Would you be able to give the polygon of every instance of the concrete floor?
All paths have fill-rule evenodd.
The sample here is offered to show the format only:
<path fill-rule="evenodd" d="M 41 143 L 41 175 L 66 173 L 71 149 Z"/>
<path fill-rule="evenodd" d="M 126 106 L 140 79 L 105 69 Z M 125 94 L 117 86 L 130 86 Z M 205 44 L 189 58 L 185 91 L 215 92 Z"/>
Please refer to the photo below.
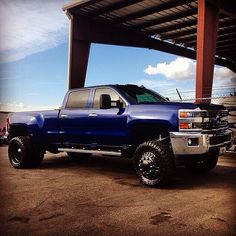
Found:
<path fill-rule="evenodd" d="M 216 168 L 211 173 L 199 175 L 191 173 L 181 167 L 177 169 L 173 183 L 167 189 L 158 189 L 145 187 L 139 183 L 134 174 L 131 161 L 122 159 L 98 156 L 86 158 L 82 158 L 76 162 L 70 161 L 65 153 L 55 155 L 47 154 L 41 167 L 36 169 L 17 170 L 11 167 L 7 158 L 7 147 L 0 147 L 0 235 L 236 235 L 236 154 L 227 154 L 221 158 Z"/>

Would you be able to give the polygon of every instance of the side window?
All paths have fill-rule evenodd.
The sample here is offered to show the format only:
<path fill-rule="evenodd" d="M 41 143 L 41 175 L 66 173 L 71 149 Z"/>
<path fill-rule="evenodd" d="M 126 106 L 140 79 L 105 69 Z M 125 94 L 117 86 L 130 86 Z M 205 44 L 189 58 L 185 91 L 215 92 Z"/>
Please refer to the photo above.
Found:
<path fill-rule="evenodd" d="M 69 94 L 66 106 L 67 109 L 85 108 L 87 108 L 87 106 L 89 95 L 89 90 L 77 90 L 79 91 L 74 91 Z"/>
<path fill-rule="evenodd" d="M 116 101 L 121 100 L 119 101 L 124 103 L 123 108 L 125 105 L 125 104 L 116 92 L 108 88 L 99 88 L 95 90 L 95 92 L 93 104 L 93 108 L 100 108 L 100 96 L 103 94 L 109 94 L 111 97 L 112 104 L 110 105 L 114 106 L 116 105 Z"/>

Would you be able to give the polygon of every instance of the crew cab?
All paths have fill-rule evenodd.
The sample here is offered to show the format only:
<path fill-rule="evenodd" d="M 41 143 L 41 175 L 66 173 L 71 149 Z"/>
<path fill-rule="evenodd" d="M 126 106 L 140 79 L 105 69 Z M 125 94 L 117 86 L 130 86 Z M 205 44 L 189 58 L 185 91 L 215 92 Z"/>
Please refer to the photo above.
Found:
<path fill-rule="evenodd" d="M 228 112 L 224 106 L 209 104 L 200 104 L 171 102 L 159 94 L 142 86 L 130 85 L 105 85 L 69 90 L 65 96 L 62 106 L 59 110 L 11 113 L 8 120 L 9 144 L 9 159 L 12 166 L 16 168 L 34 167 L 40 165 L 46 151 L 54 153 L 61 152 L 66 152 L 70 158 L 77 158 L 81 155 L 98 154 L 133 158 L 134 166 L 138 179 L 145 185 L 154 186 L 162 186 L 167 184 L 171 178 L 177 160 L 183 160 L 187 168 L 196 171 L 208 171 L 214 168 L 217 163 L 220 149 L 230 147 L 232 140 L 232 132 L 228 127 Z"/>

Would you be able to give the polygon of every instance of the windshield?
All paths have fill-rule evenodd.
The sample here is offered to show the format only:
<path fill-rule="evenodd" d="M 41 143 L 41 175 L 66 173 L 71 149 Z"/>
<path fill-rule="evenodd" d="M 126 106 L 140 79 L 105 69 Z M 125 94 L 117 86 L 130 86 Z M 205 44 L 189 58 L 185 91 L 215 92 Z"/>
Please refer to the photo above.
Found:
<path fill-rule="evenodd" d="M 143 87 L 139 87 L 135 85 L 118 85 L 118 88 L 122 90 L 128 98 L 133 104 L 151 104 L 161 102 L 167 102 L 167 100 L 159 94 L 152 91 Z"/>

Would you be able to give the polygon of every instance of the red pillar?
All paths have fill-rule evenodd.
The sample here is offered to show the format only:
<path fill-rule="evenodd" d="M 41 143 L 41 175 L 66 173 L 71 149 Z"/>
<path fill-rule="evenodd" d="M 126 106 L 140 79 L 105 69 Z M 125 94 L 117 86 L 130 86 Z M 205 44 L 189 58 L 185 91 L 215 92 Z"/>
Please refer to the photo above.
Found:
<path fill-rule="evenodd" d="M 197 61 L 196 68 L 196 101 L 199 102 L 199 98 L 206 98 L 211 97 L 214 68 L 217 36 L 218 23 L 219 9 L 209 3 L 205 0 L 198 0 L 198 13 L 197 36 L 197 48 L 196 57 Z M 202 102 L 210 102 L 210 100 L 202 100 Z"/>
<path fill-rule="evenodd" d="M 72 17 L 71 17 L 70 21 L 69 54 L 69 59 L 68 64 L 69 72 L 68 76 L 69 78 L 68 85 L 69 89 L 84 87 L 86 75 L 89 56 L 91 42 L 89 41 L 88 40 L 88 23 L 83 19 L 78 19 L 78 20 Z"/>

